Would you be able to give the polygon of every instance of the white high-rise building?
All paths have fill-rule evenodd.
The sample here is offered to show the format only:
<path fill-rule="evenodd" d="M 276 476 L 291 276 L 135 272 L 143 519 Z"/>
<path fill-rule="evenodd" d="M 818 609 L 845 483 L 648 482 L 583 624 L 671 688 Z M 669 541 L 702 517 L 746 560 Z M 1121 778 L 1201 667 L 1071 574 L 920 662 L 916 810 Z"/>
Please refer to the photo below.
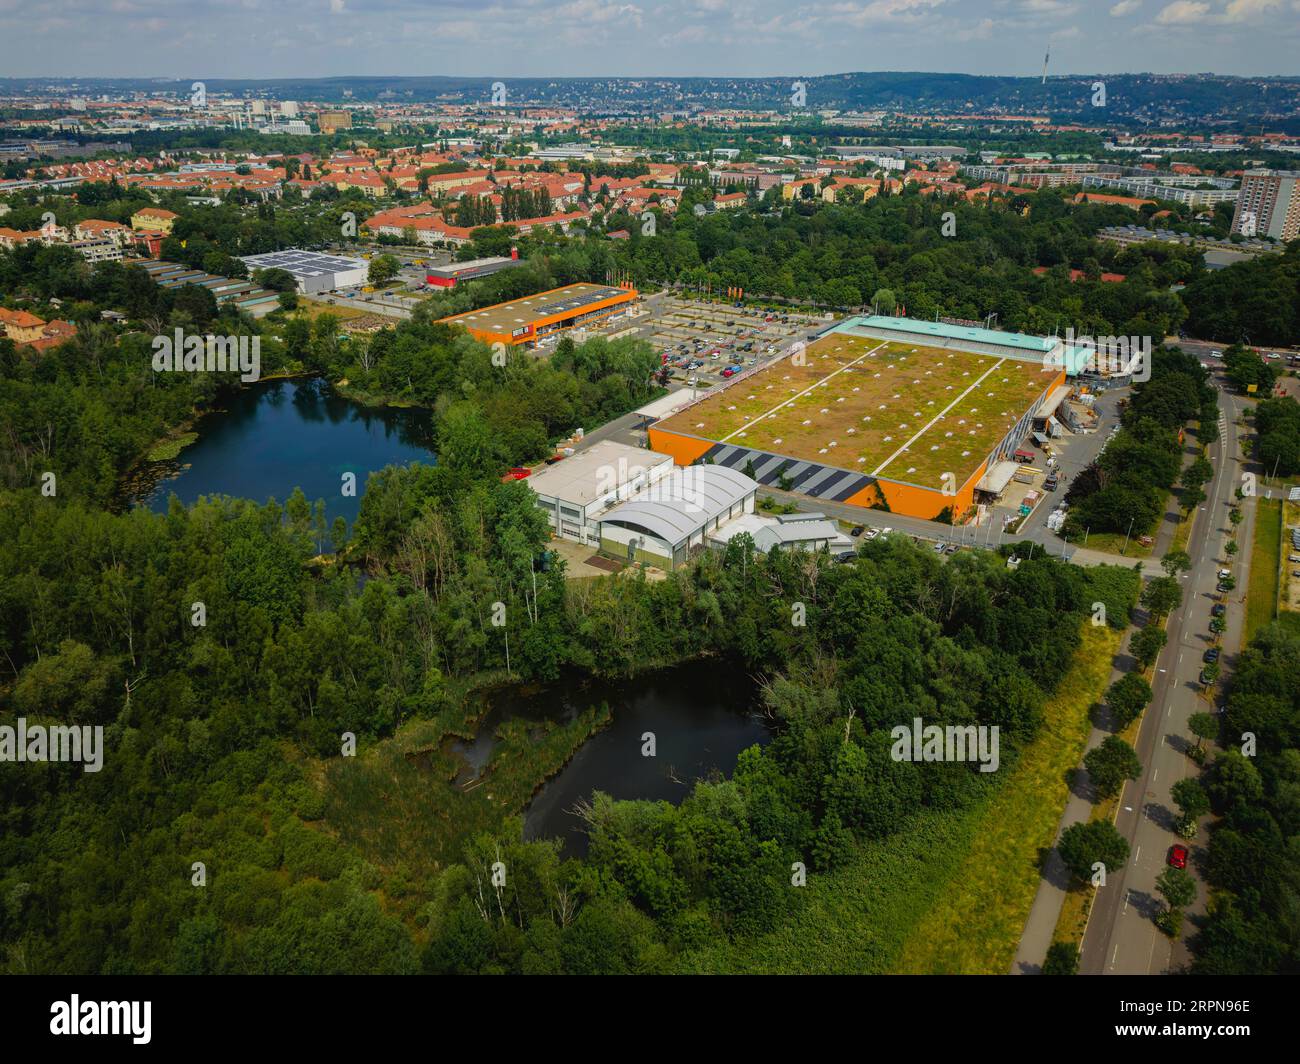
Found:
<path fill-rule="evenodd" d="M 287 100 L 282 102 L 280 106 L 281 115 L 286 118 L 293 118 L 298 116 L 298 106 L 296 102 Z"/>
<path fill-rule="evenodd" d="M 1300 236 L 1300 171 L 1257 170 L 1245 172 L 1231 231 L 1248 237 L 1265 236 L 1281 241 L 1290 241 Z"/>

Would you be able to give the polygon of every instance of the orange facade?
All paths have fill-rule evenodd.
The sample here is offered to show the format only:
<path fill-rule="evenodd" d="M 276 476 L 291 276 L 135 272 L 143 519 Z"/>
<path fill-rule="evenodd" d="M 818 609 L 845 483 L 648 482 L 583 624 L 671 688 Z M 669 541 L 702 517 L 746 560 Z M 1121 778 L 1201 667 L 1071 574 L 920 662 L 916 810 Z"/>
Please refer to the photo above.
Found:
<path fill-rule="evenodd" d="M 869 508 L 883 499 L 890 512 L 928 520 L 936 519 L 945 508 L 950 508 L 954 518 L 964 514 L 974 505 L 974 490 L 990 464 L 986 458 L 951 495 L 942 492 L 888 479 L 876 478 L 854 494 L 842 500 L 845 504 Z M 718 446 L 717 442 L 650 427 L 648 431 L 650 449 L 658 453 L 670 455 L 678 466 L 690 465 Z"/>
<path fill-rule="evenodd" d="M 485 326 L 471 325 L 462 320 L 466 314 L 452 316 L 441 320 L 445 324 L 460 324 L 475 338 L 487 344 L 501 343 L 516 346 L 535 342 L 541 335 L 571 326 L 571 319 L 597 314 L 604 317 L 633 302 L 638 298 L 638 292 L 631 288 L 625 288 L 616 295 L 596 300 L 578 307 L 555 314 L 537 317 L 512 330 L 505 329 L 495 330 Z M 557 292 L 563 289 L 552 289 Z"/>

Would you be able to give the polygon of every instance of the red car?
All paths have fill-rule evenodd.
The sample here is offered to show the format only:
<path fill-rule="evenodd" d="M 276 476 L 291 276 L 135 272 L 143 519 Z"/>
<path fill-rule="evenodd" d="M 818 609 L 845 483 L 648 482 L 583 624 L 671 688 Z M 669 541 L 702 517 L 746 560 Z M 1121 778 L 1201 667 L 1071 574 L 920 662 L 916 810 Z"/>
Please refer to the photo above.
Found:
<path fill-rule="evenodd" d="M 1189 852 L 1186 846 L 1180 844 L 1176 844 L 1171 847 L 1168 857 L 1168 863 L 1171 867 L 1185 870 Z"/>

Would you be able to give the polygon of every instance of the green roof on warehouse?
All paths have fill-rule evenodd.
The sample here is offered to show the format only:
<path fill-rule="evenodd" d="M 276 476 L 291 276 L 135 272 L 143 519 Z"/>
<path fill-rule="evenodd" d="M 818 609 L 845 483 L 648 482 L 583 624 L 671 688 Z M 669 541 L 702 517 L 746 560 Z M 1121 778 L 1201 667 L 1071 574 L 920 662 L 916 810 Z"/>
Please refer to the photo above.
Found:
<path fill-rule="evenodd" d="M 1059 342 L 1059 338 L 1041 337 L 976 327 L 960 326 L 939 322 L 879 315 L 851 317 L 833 331 L 846 331 L 854 328 L 871 329 L 882 329 L 913 334 L 919 337 L 927 337 L 1019 348 L 1039 355 L 1049 353 Z"/>

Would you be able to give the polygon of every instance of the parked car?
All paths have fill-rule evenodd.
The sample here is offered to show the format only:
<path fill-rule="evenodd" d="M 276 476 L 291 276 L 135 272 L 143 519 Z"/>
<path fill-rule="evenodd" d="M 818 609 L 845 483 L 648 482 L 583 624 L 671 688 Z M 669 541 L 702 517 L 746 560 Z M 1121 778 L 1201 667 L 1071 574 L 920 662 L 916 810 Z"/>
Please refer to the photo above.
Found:
<path fill-rule="evenodd" d="M 1217 647 L 1210 647 L 1204 652 L 1203 661 L 1207 664 L 1211 664 L 1218 661 L 1220 654 L 1220 649 Z"/>
<path fill-rule="evenodd" d="M 1226 612 L 1226 605 L 1222 603 L 1217 603 L 1212 606 L 1211 613 L 1213 617 L 1222 617 Z"/>
<path fill-rule="evenodd" d="M 1181 844 L 1174 844 L 1170 849 L 1167 860 L 1169 865 L 1174 868 L 1181 869 L 1186 869 L 1189 852 L 1187 847 Z"/>
<path fill-rule="evenodd" d="M 873 527 L 867 529 L 864 537 L 868 540 L 872 540 L 879 536 L 881 533 L 880 529 Z"/>
<path fill-rule="evenodd" d="M 941 542 L 936 542 L 932 549 L 937 553 L 943 553 L 945 549 L 945 544 Z"/>
<path fill-rule="evenodd" d="M 1231 590 L 1230 586 L 1221 580 L 1216 586 L 1216 590 L 1220 593 L 1225 593 Z"/>
<path fill-rule="evenodd" d="M 854 526 L 850 533 L 850 536 L 855 538 L 861 536 L 864 531 L 864 527 L 860 525 Z"/>

